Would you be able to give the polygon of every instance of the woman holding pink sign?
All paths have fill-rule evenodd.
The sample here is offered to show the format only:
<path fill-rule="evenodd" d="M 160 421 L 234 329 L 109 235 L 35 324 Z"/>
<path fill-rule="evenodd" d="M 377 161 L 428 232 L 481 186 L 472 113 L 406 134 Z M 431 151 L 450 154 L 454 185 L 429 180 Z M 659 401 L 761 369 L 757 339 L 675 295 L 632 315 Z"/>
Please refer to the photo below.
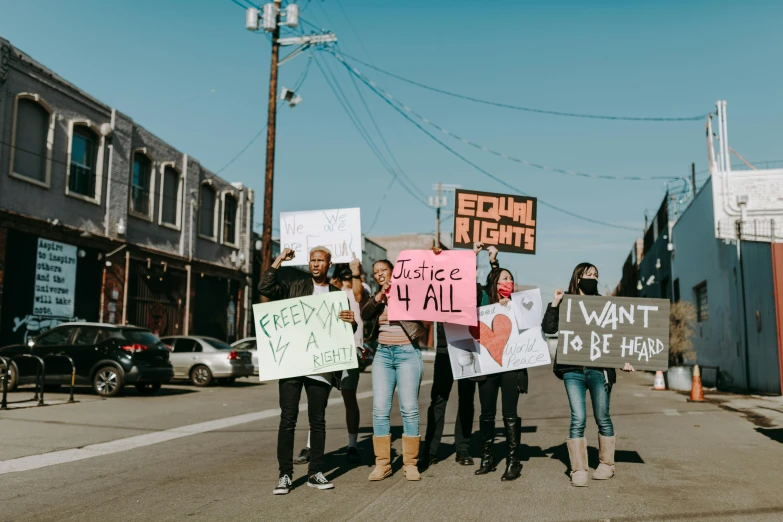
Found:
<path fill-rule="evenodd" d="M 373 443 L 376 460 L 376 466 L 369 477 L 369 481 L 379 481 L 391 475 L 391 449 L 390 416 L 394 391 L 397 387 L 398 397 L 403 424 L 403 471 L 408 481 L 422 480 L 417 467 L 420 444 L 418 399 L 423 370 L 423 363 L 418 340 L 426 331 L 421 321 L 389 321 L 387 302 L 394 266 L 389 260 L 380 260 L 373 265 L 373 275 L 381 290 L 373 297 L 362 303 L 361 316 L 365 322 L 374 322 L 372 338 L 377 338 L 378 344 L 373 363 L 372 385 L 373 389 Z"/>
<path fill-rule="evenodd" d="M 521 473 L 522 466 L 517 452 L 520 444 L 521 430 L 521 419 L 518 415 L 517 408 L 520 395 L 528 391 L 528 375 L 525 369 L 489 375 L 478 384 L 481 409 L 480 420 L 480 430 L 482 445 L 481 464 L 475 475 L 483 475 L 496 470 L 496 460 L 493 453 L 494 436 L 498 394 L 501 393 L 502 412 L 508 450 L 506 461 L 506 469 L 501 478 L 503 482 L 517 479 Z M 490 298 L 490 304 L 500 303 L 503 307 L 509 305 L 511 295 L 514 291 L 514 278 L 510 271 L 497 267 L 490 272 L 485 289 Z"/>

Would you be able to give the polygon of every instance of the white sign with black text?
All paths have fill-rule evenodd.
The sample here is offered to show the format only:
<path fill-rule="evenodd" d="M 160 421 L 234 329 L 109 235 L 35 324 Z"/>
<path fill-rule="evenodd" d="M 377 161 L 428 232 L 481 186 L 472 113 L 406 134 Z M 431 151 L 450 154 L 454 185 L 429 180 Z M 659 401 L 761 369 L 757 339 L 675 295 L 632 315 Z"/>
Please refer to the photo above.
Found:
<path fill-rule="evenodd" d="M 354 255 L 358 259 L 362 259 L 362 243 L 360 213 L 360 208 L 348 208 L 310 211 L 280 212 L 281 249 L 290 248 L 296 253 L 293 260 L 283 262 L 283 266 L 303 266 L 309 264 L 309 251 L 316 246 L 325 246 L 332 252 L 332 263 L 346 263 L 351 261 Z"/>

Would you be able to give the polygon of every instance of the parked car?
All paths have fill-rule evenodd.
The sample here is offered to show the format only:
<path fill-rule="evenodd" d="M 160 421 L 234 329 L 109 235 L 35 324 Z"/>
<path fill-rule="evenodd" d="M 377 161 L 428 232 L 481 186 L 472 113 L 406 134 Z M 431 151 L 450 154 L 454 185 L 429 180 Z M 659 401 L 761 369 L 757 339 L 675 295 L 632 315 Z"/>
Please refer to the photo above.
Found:
<path fill-rule="evenodd" d="M 245 351 L 250 352 L 254 370 L 254 375 L 259 375 L 258 351 L 257 346 L 257 341 L 255 337 L 248 337 L 232 343 L 231 347 L 236 350 L 241 351 Z M 366 342 L 362 348 L 357 347 L 357 357 L 360 371 L 364 372 L 368 366 L 373 362 L 375 350 L 372 345 Z"/>
<path fill-rule="evenodd" d="M 254 375 L 259 375 L 258 353 L 257 346 L 257 341 L 255 337 L 247 337 L 232 343 L 231 346 L 234 350 L 249 352 L 251 355 Z"/>
<path fill-rule="evenodd" d="M 8 358 L 26 354 L 41 357 L 45 363 L 45 385 L 51 388 L 70 383 L 72 369 L 66 358 L 54 356 L 60 353 L 72 358 L 75 368 L 75 383 L 80 384 L 90 384 L 98 395 L 105 397 L 113 397 L 121 393 L 125 385 L 133 384 L 141 394 L 150 395 L 158 391 L 162 384 L 170 381 L 174 373 L 169 358 L 169 349 L 151 332 L 143 328 L 84 322 L 80 323 L 64 323 L 29 341 L 27 345 L 12 345 L 0 349 L 0 356 Z M 35 383 L 38 364 L 33 358 L 17 357 L 9 363 L 9 390 L 15 389 L 21 384 Z"/>
<path fill-rule="evenodd" d="M 201 387 L 208 386 L 216 379 L 221 383 L 226 384 L 232 383 L 239 377 L 249 377 L 253 375 L 253 366 L 250 353 L 233 349 L 229 344 L 213 338 L 200 336 L 173 336 L 160 339 L 172 349 L 170 359 L 174 368 L 174 379 L 190 380 L 194 385 Z"/>

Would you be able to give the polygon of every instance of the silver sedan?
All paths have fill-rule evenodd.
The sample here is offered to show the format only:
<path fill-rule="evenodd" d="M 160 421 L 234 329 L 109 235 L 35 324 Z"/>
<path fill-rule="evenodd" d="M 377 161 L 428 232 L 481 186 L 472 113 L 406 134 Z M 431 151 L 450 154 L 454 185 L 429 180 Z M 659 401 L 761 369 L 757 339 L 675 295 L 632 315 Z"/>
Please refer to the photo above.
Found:
<path fill-rule="evenodd" d="M 194 385 L 202 387 L 210 385 L 214 380 L 227 384 L 234 382 L 237 377 L 249 377 L 253 375 L 253 364 L 249 353 L 234 349 L 229 345 L 214 338 L 198 336 L 172 336 L 161 338 L 162 342 L 171 347 L 170 361 L 174 368 L 174 379 L 181 379 L 190 380 Z"/>
<path fill-rule="evenodd" d="M 232 343 L 231 347 L 236 350 L 241 351 L 246 351 L 250 353 L 254 370 L 254 375 L 259 375 L 259 367 L 258 358 L 257 341 L 255 337 L 248 337 Z"/>

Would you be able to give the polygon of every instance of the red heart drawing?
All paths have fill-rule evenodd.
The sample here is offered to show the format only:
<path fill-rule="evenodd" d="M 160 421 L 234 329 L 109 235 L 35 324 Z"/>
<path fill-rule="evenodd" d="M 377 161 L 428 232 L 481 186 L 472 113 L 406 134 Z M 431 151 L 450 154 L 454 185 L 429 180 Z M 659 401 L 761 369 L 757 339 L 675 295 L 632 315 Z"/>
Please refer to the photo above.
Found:
<path fill-rule="evenodd" d="M 491 328 L 479 320 L 479 326 L 473 326 L 469 327 L 469 331 L 472 337 L 485 347 L 495 361 L 502 366 L 503 353 L 512 331 L 512 324 L 510 318 L 505 315 L 497 315 L 493 320 Z"/>

